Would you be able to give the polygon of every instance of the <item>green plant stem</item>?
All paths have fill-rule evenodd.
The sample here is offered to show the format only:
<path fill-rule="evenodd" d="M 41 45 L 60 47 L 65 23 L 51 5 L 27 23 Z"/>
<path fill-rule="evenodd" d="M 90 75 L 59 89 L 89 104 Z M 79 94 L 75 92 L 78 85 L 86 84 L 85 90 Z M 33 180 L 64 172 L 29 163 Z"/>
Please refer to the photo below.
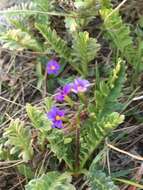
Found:
<path fill-rule="evenodd" d="M 1 12 L 0 10 L 0 14 L 16 14 L 14 13 L 23 14 L 40 14 L 49 15 L 56 16 L 71 17 L 76 17 L 76 15 L 63 13 L 55 12 L 49 12 L 34 10 L 2 10 Z"/>
<path fill-rule="evenodd" d="M 72 100 L 68 95 L 67 97 L 66 95 L 65 100 L 72 108 L 74 106 L 74 102 Z"/>
<path fill-rule="evenodd" d="M 82 103 L 87 104 L 87 99 L 84 93 L 79 93 L 78 95 Z"/>
<path fill-rule="evenodd" d="M 76 132 L 76 145 L 75 158 L 75 165 L 76 171 L 78 171 L 80 166 L 79 151 L 80 153 L 80 129 L 79 125 L 77 125 Z"/>
<path fill-rule="evenodd" d="M 84 160 L 84 162 L 83 160 L 80 166 L 81 171 L 83 169 L 85 164 L 92 154 L 94 152 L 95 148 L 91 148 L 88 155 L 87 154 Z M 94 146 L 97 147 L 97 145 Z M 98 142 L 98 144 L 99 144 L 99 143 Z"/>

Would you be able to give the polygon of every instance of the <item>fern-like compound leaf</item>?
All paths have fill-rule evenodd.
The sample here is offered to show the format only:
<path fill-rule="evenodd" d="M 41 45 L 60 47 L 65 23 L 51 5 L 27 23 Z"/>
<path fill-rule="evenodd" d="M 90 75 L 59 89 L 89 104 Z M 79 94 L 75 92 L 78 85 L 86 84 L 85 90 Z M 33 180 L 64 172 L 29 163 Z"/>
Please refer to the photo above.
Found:
<path fill-rule="evenodd" d="M 54 0 L 33 0 L 34 3 L 35 1 L 37 11 L 38 10 L 45 11 L 49 12 L 47 11 L 52 11 L 54 8 Z"/>
<path fill-rule="evenodd" d="M 79 19 L 77 19 L 81 26 L 86 26 L 97 14 L 100 6 L 99 5 L 99 4 L 98 0 L 75 0 L 74 4 L 77 9 L 78 15 L 79 15 Z"/>
<path fill-rule="evenodd" d="M 15 5 L 10 7 L 6 9 L 8 13 L 8 11 L 10 11 L 14 10 L 12 11 L 17 10 L 33 10 L 35 7 L 35 3 L 31 1 L 27 0 L 27 2 L 24 2 L 20 1 L 22 2 L 17 2 Z"/>
<path fill-rule="evenodd" d="M 4 138 L 5 137 L 8 139 L 6 143 L 4 144 L 11 146 L 12 146 L 11 153 L 12 154 L 18 153 L 20 158 L 21 156 L 25 162 L 31 159 L 33 154 L 32 142 L 31 143 L 31 139 L 32 141 L 30 132 L 26 127 L 24 127 L 23 121 L 22 123 L 19 119 L 15 119 L 17 120 L 12 120 L 10 124 L 9 128 L 7 128 L 4 134 Z"/>
<path fill-rule="evenodd" d="M 50 49 L 56 52 L 59 56 L 59 57 L 63 58 L 71 64 L 73 68 L 79 72 L 81 75 L 82 73 L 80 69 L 79 69 L 77 65 L 72 63 L 71 49 L 70 49 L 65 41 L 60 37 L 58 35 L 55 30 L 53 30 L 48 26 L 46 26 L 42 24 L 36 23 L 35 25 L 36 27 L 46 40 L 49 46 L 47 47 Z"/>
<path fill-rule="evenodd" d="M 47 137 L 47 132 L 51 130 L 51 125 L 52 125 L 50 121 L 48 119 L 45 113 L 43 113 L 43 111 L 38 110 L 38 108 L 34 106 L 32 106 L 29 104 L 27 104 L 26 107 L 26 109 L 28 116 L 30 119 L 33 125 L 38 131 L 38 141 L 42 148 L 43 146 L 44 148 L 44 143 Z"/>
<path fill-rule="evenodd" d="M 52 124 L 48 119 L 46 115 L 36 107 L 32 106 L 29 104 L 27 104 L 26 107 L 27 113 L 29 117 L 32 122 L 33 126 L 39 131 L 38 138 L 39 143 L 42 147 L 44 144 L 45 140 L 48 140 L 49 143 L 48 146 L 53 153 L 55 154 L 60 161 L 63 160 L 66 162 L 70 169 L 72 169 L 73 165 L 73 159 L 72 148 L 72 144 L 70 144 L 72 140 L 70 137 L 65 137 L 63 131 L 57 129 L 53 129 L 51 128 Z M 49 105 L 48 106 L 49 108 Z"/>
<path fill-rule="evenodd" d="M 36 4 L 33 2 L 29 0 L 23 0 L 19 1 L 20 0 L 16 1 L 14 1 L 11 5 L 9 1 L 8 4 L 10 4 L 10 6 L 4 10 L 3 9 L 3 13 L 6 19 L 8 19 L 13 20 L 13 19 L 18 21 L 21 22 L 25 22 L 25 18 L 26 20 L 33 14 L 30 14 L 30 12 L 27 11 L 31 11 L 29 10 L 35 10 L 36 8 Z M 24 11 L 26 11 L 28 12 L 28 13 L 28 14 L 24 13 Z"/>
<path fill-rule="evenodd" d="M 50 46 L 50 49 L 54 50 L 58 55 L 59 53 L 59 56 L 64 58 L 68 60 L 69 60 L 70 54 L 70 50 L 67 45 L 65 41 L 58 36 L 55 30 L 53 30 L 49 27 L 42 24 L 36 23 L 35 25 L 36 27 L 46 40 Z"/>
<path fill-rule="evenodd" d="M 43 130 L 47 131 L 51 130 L 51 123 L 48 119 L 45 113 L 43 113 L 43 111 L 38 110 L 38 108 L 34 106 L 32 106 L 29 104 L 26 105 L 26 110 L 29 117 L 32 122 L 33 126 L 38 129 L 41 130 Z"/>
<path fill-rule="evenodd" d="M 123 86 L 123 84 L 125 80 L 125 69 L 124 62 L 120 59 L 119 59 L 116 65 L 115 69 L 113 69 L 112 73 L 111 73 L 109 78 L 108 81 L 102 81 L 99 83 L 99 87 L 97 88 L 95 92 L 96 106 L 96 116 L 98 117 L 102 117 L 102 116 L 112 112 L 118 109 L 118 104 L 117 100 L 120 96 L 121 94 L 121 90 Z"/>
<path fill-rule="evenodd" d="M 88 32 L 79 32 L 74 35 L 73 44 L 73 54 L 72 52 L 73 57 L 73 61 L 77 66 L 79 63 L 79 69 L 81 69 L 83 71 L 84 75 L 87 75 L 88 69 L 88 64 L 96 57 L 97 53 L 100 48 L 100 46 L 95 38 L 90 38 Z"/>
<path fill-rule="evenodd" d="M 135 53 L 134 49 L 133 40 L 131 36 L 130 35 L 131 32 L 129 26 L 123 23 L 121 16 L 120 16 L 118 11 L 114 11 L 114 9 L 110 8 L 105 8 L 105 7 L 100 10 L 100 12 L 101 16 L 104 22 L 104 24 L 103 25 L 106 31 L 106 36 L 108 40 L 109 38 L 110 43 L 121 52 L 122 57 L 126 58 L 127 61 L 131 64 L 133 64 L 134 55 Z"/>
<path fill-rule="evenodd" d="M 64 132 L 63 134 L 63 131 L 57 129 L 53 129 L 51 133 L 50 131 L 47 136 L 47 140 L 48 140 L 50 144 L 49 143 L 49 147 L 51 150 L 57 157 L 60 161 L 63 160 L 64 160 L 67 165 L 70 169 L 71 170 L 73 170 L 74 164 L 74 146 L 72 141 L 72 137 L 68 136 L 65 136 Z"/>
<path fill-rule="evenodd" d="M 112 72 L 107 82 L 100 82 L 98 87 L 95 92 L 96 105 L 93 105 L 93 103 L 88 106 L 89 109 L 90 119 L 85 122 L 84 125 L 81 130 L 81 136 L 80 141 L 81 145 L 80 150 L 80 162 L 81 168 L 83 168 L 86 162 L 94 151 L 105 137 L 107 135 L 116 127 L 123 122 L 125 116 L 121 115 L 120 115 L 116 112 L 115 111 L 118 106 L 117 98 L 120 96 L 121 91 L 124 80 L 125 74 L 125 68 L 121 59 L 119 59 L 117 64 L 115 68 Z"/>
<path fill-rule="evenodd" d="M 34 37 L 32 37 L 29 33 L 25 32 L 20 29 L 11 29 L 9 30 L 5 33 L 1 34 L 0 39 L 1 43 L 2 41 L 3 47 L 3 48 L 7 48 L 11 50 L 24 51 L 22 50 L 27 49 L 37 51 L 41 51 L 42 49 L 41 47 Z"/>
<path fill-rule="evenodd" d="M 100 9 L 103 8 L 111 8 L 112 7 L 111 0 L 98 0 L 100 5 Z"/>
<path fill-rule="evenodd" d="M 124 116 L 122 115 L 120 115 L 116 112 L 112 112 L 114 113 L 109 114 L 98 121 L 98 120 L 91 119 L 86 122 L 85 123 L 81 132 L 80 143 L 81 143 L 80 152 L 80 167 L 83 168 L 86 162 L 90 157 L 94 151 L 105 137 L 106 136 L 116 127 L 123 122 L 124 118 Z"/>
<path fill-rule="evenodd" d="M 75 188 L 71 183 L 71 176 L 67 173 L 59 174 L 61 173 L 55 172 L 50 172 L 48 173 L 43 175 L 39 178 L 31 180 L 26 186 L 25 189 L 28 190 L 75 190 Z"/>
<path fill-rule="evenodd" d="M 89 172 L 87 178 L 88 176 L 88 179 L 91 190 L 119 190 L 119 188 L 115 185 L 110 176 L 107 176 L 106 173 L 105 173 L 101 170 L 98 169 L 96 165 L 95 163 L 94 165 L 94 160 L 90 167 Z"/>
<path fill-rule="evenodd" d="M 46 14 L 38 14 L 38 12 L 50 12 L 54 10 L 54 1 L 52 0 L 33 0 L 35 3 L 35 9 L 33 10 L 37 11 L 37 14 L 35 14 L 35 19 L 37 23 L 46 24 L 44 25 L 49 25 L 50 23 L 50 16 Z"/>

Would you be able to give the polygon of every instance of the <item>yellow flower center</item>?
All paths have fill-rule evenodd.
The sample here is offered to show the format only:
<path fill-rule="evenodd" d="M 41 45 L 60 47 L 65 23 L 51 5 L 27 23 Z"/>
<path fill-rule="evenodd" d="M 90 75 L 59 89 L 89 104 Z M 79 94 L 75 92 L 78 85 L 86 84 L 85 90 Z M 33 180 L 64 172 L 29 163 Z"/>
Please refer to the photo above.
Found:
<path fill-rule="evenodd" d="M 58 114 L 56 117 L 57 122 L 58 121 L 62 119 L 61 118 Z"/>
<path fill-rule="evenodd" d="M 56 67 L 53 65 L 51 66 L 51 70 L 55 70 Z"/>

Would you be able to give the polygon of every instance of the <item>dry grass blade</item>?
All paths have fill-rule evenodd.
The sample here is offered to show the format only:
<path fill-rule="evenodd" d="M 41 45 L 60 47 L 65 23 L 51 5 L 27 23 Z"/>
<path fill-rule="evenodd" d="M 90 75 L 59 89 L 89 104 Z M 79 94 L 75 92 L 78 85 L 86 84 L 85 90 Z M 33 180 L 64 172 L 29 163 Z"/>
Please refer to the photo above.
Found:
<path fill-rule="evenodd" d="M 133 158 L 134 159 L 138 160 L 143 161 L 143 157 L 132 154 L 126 151 L 120 149 L 108 143 L 107 142 L 107 146 L 112 149 L 123 154 L 125 154 Z"/>

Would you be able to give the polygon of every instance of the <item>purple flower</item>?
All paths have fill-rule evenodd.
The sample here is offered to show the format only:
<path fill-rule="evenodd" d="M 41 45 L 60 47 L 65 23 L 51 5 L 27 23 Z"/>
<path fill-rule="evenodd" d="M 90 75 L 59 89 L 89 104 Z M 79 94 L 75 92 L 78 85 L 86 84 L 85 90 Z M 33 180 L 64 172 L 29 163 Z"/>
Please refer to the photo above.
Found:
<path fill-rule="evenodd" d="M 76 78 L 72 84 L 71 92 L 72 91 L 75 93 L 82 93 L 86 91 L 87 91 L 87 90 L 90 85 L 89 81 L 84 79 L 78 78 L 77 79 Z"/>
<path fill-rule="evenodd" d="M 52 74 L 57 75 L 60 69 L 60 65 L 56 60 L 52 59 L 47 63 L 46 68 L 46 70 L 48 74 Z"/>
<path fill-rule="evenodd" d="M 64 88 L 59 88 L 56 92 L 55 96 L 55 100 L 61 102 L 65 101 L 65 99 L 71 91 L 71 84 L 68 84 L 63 87 Z"/>
<path fill-rule="evenodd" d="M 52 121 L 53 125 L 52 124 L 52 128 L 63 128 L 63 124 L 62 117 L 63 119 L 65 112 L 64 114 L 64 110 L 60 110 L 60 109 L 56 107 L 52 107 L 51 109 L 47 114 L 49 120 Z"/>

